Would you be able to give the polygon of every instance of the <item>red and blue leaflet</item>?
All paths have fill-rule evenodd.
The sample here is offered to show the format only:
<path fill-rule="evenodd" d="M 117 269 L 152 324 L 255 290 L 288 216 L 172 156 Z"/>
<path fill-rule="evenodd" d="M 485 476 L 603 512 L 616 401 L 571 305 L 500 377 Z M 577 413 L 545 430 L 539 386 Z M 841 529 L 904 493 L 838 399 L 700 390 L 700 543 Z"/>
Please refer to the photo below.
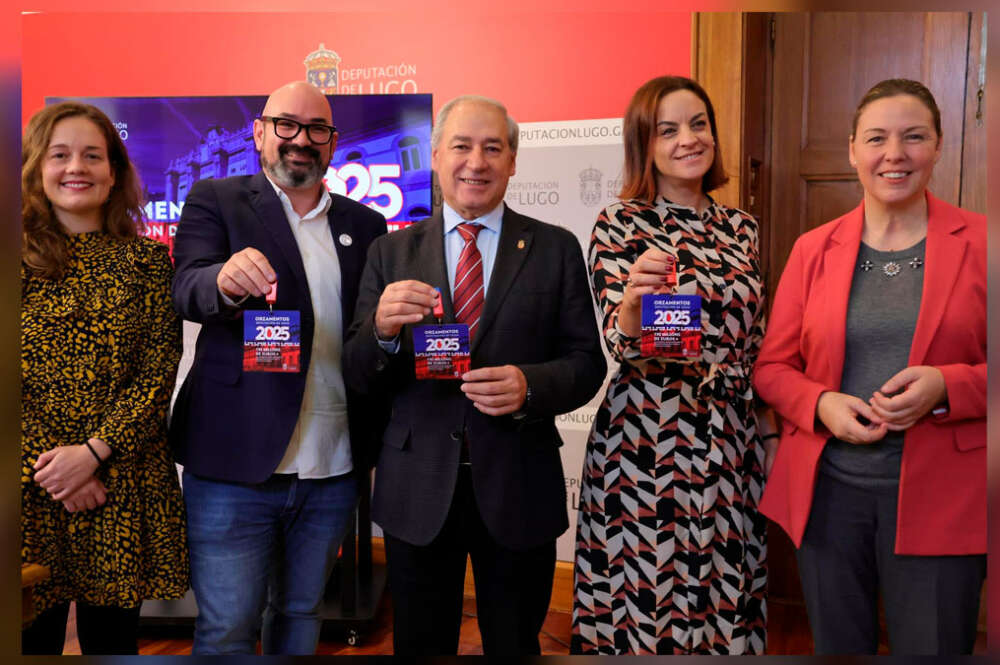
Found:
<path fill-rule="evenodd" d="M 415 373 L 417 379 L 457 379 L 471 369 L 469 346 L 469 328 L 467 324 L 456 323 L 452 324 L 415 326 L 412 330 L 415 359 Z"/>
<path fill-rule="evenodd" d="M 300 312 L 296 310 L 246 310 L 244 314 L 244 337 L 243 370 L 249 372 L 300 372 Z"/>
<path fill-rule="evenodd" d="M 648 357 L 658 356 L 664 357 L 696 358 L 701 356 L 701 295 L 649 294 L 641 296 L 641 335 L 640 346 L 642 355 Z"/>

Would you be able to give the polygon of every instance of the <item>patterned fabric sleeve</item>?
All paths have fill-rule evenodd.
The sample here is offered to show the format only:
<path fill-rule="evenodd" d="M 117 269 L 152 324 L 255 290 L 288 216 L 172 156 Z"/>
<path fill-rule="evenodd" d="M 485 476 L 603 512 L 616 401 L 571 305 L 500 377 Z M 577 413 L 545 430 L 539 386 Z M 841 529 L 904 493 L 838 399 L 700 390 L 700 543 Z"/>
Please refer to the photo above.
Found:
<path fill-rule="evenodd" d="M 763 340 L 766 328 L 766 284 L 764 284 L 757 306 L 746 349 L 748 366 L 752 368 L 758 356 Z M 757 221 L 749 215 L 744 215 L 743 220 L 743 228 L 748 237 L 748 255 L 752 269 L 759 277 L 762 283 L 765 279 L 761 271 L 759 248 L 759 229 Z"/>
<path fill-rule="evenodd" d="M 141 358 L 137 363 L 137 370 L 121 388 L 110 409 L 105 413 L 100 426 L 93 436 L 106 442 L 113 450 L 113 459 L 122 460 L 135 456 L 137 442 L 148 440 L 164 427 L 182 348 L 180 321 L 173 309 L 170 292 L 173 268 L 165 245 L 140 239 L 136 259 L 137 268 L 145 272 L 141 320 L 134 323 L 140 327 L 147 341 Z"/>
<path fill-rule="evenodd" d="M 626 335 L 618 325 L 620 308 L 629 271 L 636 258 L 628 243 L 630 231 L 622 219 L 625 215 L 620 204 L 614 204 L 602 211 L 598 217 L 592 232 L 589 250 L 589 264 L 595 301 L 602 313 L 602 327 L 606 346 L 613 357 L 621 363 L 641 357 L 639 338 Z"/>

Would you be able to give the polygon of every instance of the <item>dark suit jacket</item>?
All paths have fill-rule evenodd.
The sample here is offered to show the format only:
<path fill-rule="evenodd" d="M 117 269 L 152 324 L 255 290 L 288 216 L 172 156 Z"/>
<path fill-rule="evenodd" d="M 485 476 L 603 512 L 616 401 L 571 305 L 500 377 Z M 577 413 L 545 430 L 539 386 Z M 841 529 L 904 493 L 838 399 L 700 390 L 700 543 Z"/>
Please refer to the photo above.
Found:
<path fill-rule="evenodd" d="M 193 186 L 185 202 L 174 245 L 176 274 L 173 285 L 174 306 L 182 317 L 201 324 L 193 364 L 174 405 L 169 436 L 178 461 L 196 475 L 226 481 L 261 482 L 273 473 L 284 454 L 300 412 L 315 325 L 308 284 L 298 247 L 280 201 L 263 172 L 253 175 L 199 181 Z M 249 246 L 264 253 L 279 277 L 276 308 L 301 311 L 301 371 L 297 373 L 242 372 L 243 309 L 267 309 L 262 298 L 248 298 L 237 311 L 223 305 L 215 282 L 219 271 L 232 254 Z M 328 217 L 340 265 L 343 327 L 352 320 L 363 259 L 372 241 L 387 230 L 382 215 L 346 197 L 334 194 Z M 362 438 L 379 433 L 378 405 L 348 390 L 348 406 L 355 471 L 371 468 L 363 453 L 373 447 Z M 347 247 L 339 239 L 344 233 L 353 240 Z"/>
<path fill-rule="evenodd" d="M 415 380 L 412 335 L 408 325 L 401 333 L 399 353 L 389 355 L 376 343 L 373 314 L 386 284 L 414 278 L 442 289 L 446 323 L 454 320 L 444 253 L 443 218 L 440 214 L 373 242 L 362 278 L 356 315 L 344 351 L 344 376 L 355 389 L 391 400 L 392 410 L 377 465 L 372 517 L 389 534 L 416 545 L 426 545 L 436 536 L 445 521 L 456 485 L 461 439 L 467 435 L 477 507 L 492 537 L 510 549 L 527 549 L 553 540 L 568 527 L 565 503 L 565 488 L 554 416 L 580 407 L 596 393 L 605 377 L 606 364 L 600 344 L 580 245 L 571 233 L 505 209 L 494 266 L 476 337 L 471 344 L 472 368 L 513 364 L 522 369 L 532 394 L 523 418 L 488 416 L 478 411 L 460 390 L 458 380 Z"/>

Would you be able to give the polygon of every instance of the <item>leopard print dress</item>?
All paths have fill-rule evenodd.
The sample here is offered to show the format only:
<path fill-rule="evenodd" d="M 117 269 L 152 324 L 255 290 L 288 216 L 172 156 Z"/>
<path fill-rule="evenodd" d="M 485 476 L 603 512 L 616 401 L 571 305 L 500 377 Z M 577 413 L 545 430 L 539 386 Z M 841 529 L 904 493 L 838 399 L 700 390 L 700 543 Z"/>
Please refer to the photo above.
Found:
<path fill-rule="evenodd" d="M 576 548 L 572 652 L 608 654 L 761 654 L 765 649 L 766 521 L 757 511 L 763 484 L 763 450 L 757 434 L 750 375 L 763 335 L 763 289 L 759 270 L 756 221 L 744 212 L 712 203 L 703 215 L 659 197 L 652 203 L 635 200 L 613 203 L 600 214 L 593 231 L 589 255 L 594 294 L 602 313 L 606 346 L 620 364 L 595 419 L 584 462 Z M 677 258 L 678 294 L 701 295 L 702 355 L 700 359 L 641 358 L 639 340 L 623 335 L 617 323 L 628 270 L 639 255 L 652 246 Z"/>
<path fill-rule="evenodd" d="M 22 398 L 21 493 L 22 561 L 48 565 L 53 575 L 33 589 L 37 612 L 72 599 L 97 605 L 135 607 L 142 599 L 182 597 L 188 586 L 189 575 L 182 500 L 176 471 L 166 440 L 166 415 L 181 351 L 180 323 L 171 306 L 170 288 L 173 270 L 166 246 L 144 237 L 122 243 L 99 231 L 69 237 L 69 266 L 62 280 L 41 279 L 21 268 L 21 328 Z M 104 506 L 70 514 L 60 502 L 52 500 L 33 479 L 33 465 L 41 453 L 56 446 L 82 443 L 92 436 L 106 441 L 114 453 L 96 472 L 108 491 Z"/>

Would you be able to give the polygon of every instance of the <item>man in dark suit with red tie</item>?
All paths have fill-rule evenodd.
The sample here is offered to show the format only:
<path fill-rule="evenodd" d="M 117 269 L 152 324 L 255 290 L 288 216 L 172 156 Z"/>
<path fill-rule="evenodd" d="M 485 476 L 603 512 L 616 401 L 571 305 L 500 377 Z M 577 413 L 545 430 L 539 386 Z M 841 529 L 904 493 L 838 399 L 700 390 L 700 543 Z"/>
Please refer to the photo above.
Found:
<path fill-rule="evenodd" d="M 554 416 L 583 406 L 598 390 L 606 374 L 580 245 L 569 231 L 518 214 L 502 203 L 509 177 L 514 174 L 518 128 L 500 102 L 470 95 L 452 100 L 441 108 L 432 137 L 432 161 L 445 203 L 431 218 L 374 241 L 362 276 L 356 313 L 344 350 L 344 376 L 353 389 L 391 399 L 392 413 L 376 468 L 372 518 L 384 529 L 394 614 L 394 651 L 397 656 L 457 653 L 467 555 L 471 557 L 476 587 L 478 621 L 486 655 L 539 654 L 538 636 L 548 608 L 555 564 L 555 541 L 568 527 L 564 481 Z M 472 369 L 454 380 L 417 379 L 412 326 L 438 320 L 468 326 Z"/>

